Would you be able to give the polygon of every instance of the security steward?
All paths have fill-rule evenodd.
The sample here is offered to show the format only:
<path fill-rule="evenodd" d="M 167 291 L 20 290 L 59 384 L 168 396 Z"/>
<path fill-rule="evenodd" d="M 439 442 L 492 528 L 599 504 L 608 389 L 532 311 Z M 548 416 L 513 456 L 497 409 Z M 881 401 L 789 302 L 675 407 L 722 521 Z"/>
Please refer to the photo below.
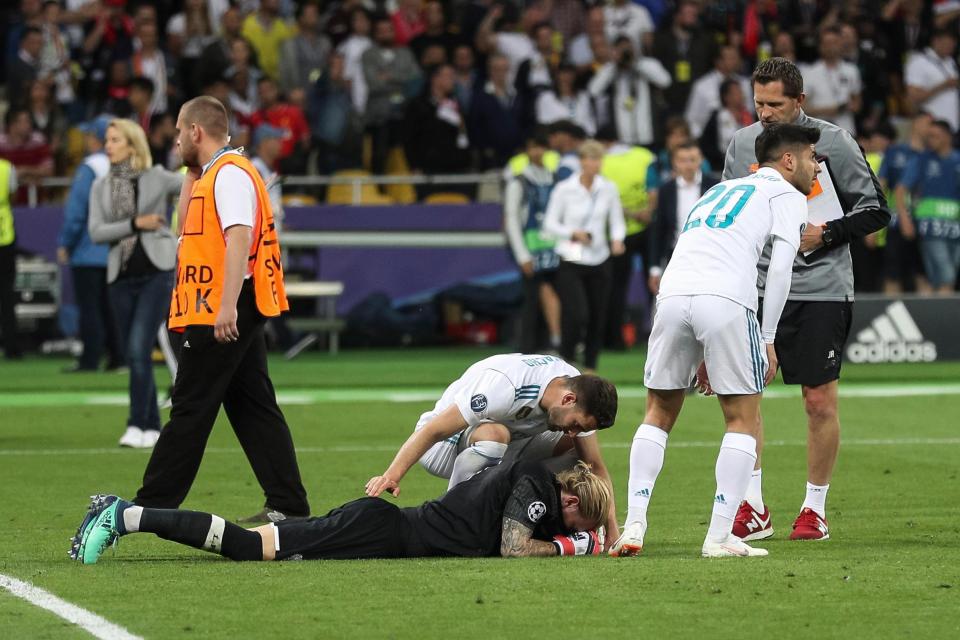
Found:
<path fill-rule="evenodd" d="M 277 401 L 268 372 L 264 331 L 265 320 L 289 309 L 284 288 L 280 249 L 266 187 L 250 160 L 229 146 L 228 119 L 224 106 L 215 98 L 203 95 L 186 103 L 179 112 L 177 142 L 184 164 L 189 168 L 180 197 L 181 229 L 176 280 L 169 311 L 168 328 L 183 333 L 179 369 L 173 390 L 171 415 L 151 455 L 135 503 L 144 507 L 177 508 L 184 500 L 196 476 L 208 438 L 222 404 L 267 499 L 264 510 L 244 522 L 274 522 L 310 514 L 290 432 Z"/>
<path fill-rule="evenodd" d="M 8 161 L 0 158 L 0 335 L 2 335 L 6 359 L 19 359 L 22 355 L 18 342 L 15 309 L 16 298 L 14 289 L 16 272 L 16 236 L 11 201 L 18 188 L 15 167 Z"/>

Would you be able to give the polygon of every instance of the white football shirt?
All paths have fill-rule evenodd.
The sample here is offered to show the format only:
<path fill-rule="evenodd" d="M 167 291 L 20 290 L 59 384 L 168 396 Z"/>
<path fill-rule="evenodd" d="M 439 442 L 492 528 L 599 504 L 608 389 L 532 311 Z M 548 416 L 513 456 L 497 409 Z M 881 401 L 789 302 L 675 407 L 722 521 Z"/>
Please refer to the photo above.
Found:
<path fill-rule="evenodd" d="M 506 426 L 513 436 L 529 437 L 547 431 L 547 414 L 539 404 L 547 385 L 558 377 L 581 375 L 578 370 L 558 357 L 546 355 L 516 354 L 504 354 L 490 357 L 473 364 L 461 377 L 449 385 L 435 406 L 434 413 L 439 413 L 452 405 L 457 406 L 468 425 L 473 426 L 483 423 L 495 422 Z M 591 431 L 577 435 L 582 437 L 595 433 Z"/>
<path fill-rule="evenodd" d="M 730 299 L 752 310 L 757 311 L 757 263 L 770 235 L 787 240 L 797 251 L 808 212 L 806 197 L 784 179 L 775 169 L 764 167 L 747 177 L 721 182 L 706 192 L 691 209 L 681 230 L 671 258 L 662 278 L 659 298 L 681 295 L 715 295 Z"/>

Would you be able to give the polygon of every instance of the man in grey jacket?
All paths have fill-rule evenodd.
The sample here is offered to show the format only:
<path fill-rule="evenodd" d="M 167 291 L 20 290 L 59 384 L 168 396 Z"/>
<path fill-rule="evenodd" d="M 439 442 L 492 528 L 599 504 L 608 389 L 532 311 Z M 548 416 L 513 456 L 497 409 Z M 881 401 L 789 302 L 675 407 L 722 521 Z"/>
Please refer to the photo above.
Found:
<path fill-rule="evenodd" d="M 754 98 L 759 122 L 738 131 L 727 148 L 723 180 L 745 176 L 757 167 L 753 144 L 763 128 L 776 121 L 820 128 L 821 136 L 816 150 L 822 157 L 818 184 L 808 198 L 809 219 L 794 266 L 791 291 L 778 326 L 775 346 L 786 384 L 801 384 L 808 421 L 808 471 L 806 497 L 789 538 L 823 540 L 829 538 L 825 507 L 826 496 L 839 446 L 838 385 L 843 351 L 850 328 L 854 288 L 849 242 L 886 227 L 890 215 L 881 186 L 852 135 L 833 124 L 807 116 L 802 109 L 805 97 L 802 77 L 795 64 L 783 58 L 772 58 L 758 65 L 753 75 Z M 762 502 L 760 459 L 763 438 L 759 438 L 756 469 L 734 525 L 733 533 L 744 540 L 764 539 L 774 534 L 769 511 Z M 769 245 L 760 259 L 758 285 L 762 296 L 769 257 Z"/>

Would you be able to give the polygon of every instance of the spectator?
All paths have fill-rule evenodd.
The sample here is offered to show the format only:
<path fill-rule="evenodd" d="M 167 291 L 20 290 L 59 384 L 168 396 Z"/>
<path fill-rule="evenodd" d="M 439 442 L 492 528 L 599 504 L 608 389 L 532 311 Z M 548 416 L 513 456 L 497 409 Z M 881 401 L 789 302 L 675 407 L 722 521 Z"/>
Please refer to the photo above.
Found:
<path fill-rule="evenodd" d="M 392 147 L 402 143 L 402 137 L 400 129 L 409 99 L 416 93 L 421 76 L 420 71 L 409 49 L 396 47 L 394 43 L 395 37 L 393 25 L 389 18 L 381 17 L 374 22 L 374 45 L 364 52 L 361 59 L 364 76 L 368 90 L 368 96 L 365 114 L 366 127 L 372 138 L 372 172 L 379 175 L 384 172 L 387 154 Z"/>
<path fill-rule="evenodd" d="M 274 219 L 279 229 L 284 217 L 280 176 L 276 169 L 279 164 L 284 138 L 289 134 L 287 130 L 268 124 L 261 124 L 254 129 L 253 140 L 253 152 L 252 163 L 259 173 L 266 187 Z"/>
<path fill-rule="evenodd" d="M 105 80 L 106 86 L 103 102 L 99 102 L 98 110 L 103 113 L 108 113 L 125 116 L 130 115 L 131 109 L 129 102 L 130 80 L 131 82 L 129 64 L 123 60 L 115 60 L 110 63 Z"/>
<path fill-rule="evenodd" d="M 495 54 L 488 57 L 487 70 L 487 80 L 481 89 L 475 91 L 470 113 L 470 137 L 474 142 L 474 146 L 479 149 L 481 169 L 502 167 L 523 143 L 523 125 L 522 120 L 525 110 L 515 88 L 509 84 L 510 62 L 504 55 Z"/>
<path fill-rule="evenodd" d="M 554 250 L 554 243 L 542 231 L 543 220 L 554 184 L 554 173 L 544 165 L 544 158 L 549 148 L 545 129 L 539 129 L 526 141 L 526 154 L 529 161 L 521 173 L 510 178 L 504 198 L 504 228 L 514 259 L 520 269 L 524 292 L 519 343 L 519 350 L 524 353 L 538 353 L 543 345 L 539 337 L 541 322 L 545 321 L 549 334 L 549 348 L 555 351 L 559 349 L 561 340 L 560 303 L 555 287 L 559 258 Z"/>
<path fill-rule="evenodd" d="M 797 62 L 796 48 L 793 36 L 789 31 L 784 30 L 777 33 L 774 38 L 772 50 L 772 57 L 781 57 L 795 63 Z"/>
<path fill-rule="evenodd" d="M 719 182 L 719 175 L 702 172 L 702 158 L 700 150 L 694 142 L 688 141 L 675 145 L 670 153 L 673 176 L 664 183 L 658 190 L 656 213 L 649 234 L 649 267 L 648 288 L 653 295 L 658 295 L 661 276 L 669 261 L 680 231 L 694 205 L 707 190 Z"/>
<path fill-rule="evenodd" d="M 929 294 L 930 288 L 924 274 L 916 239 L 906 239 L 902 233 L 899 215 L 893 215 L 888 226 L 884 251 L 884 294 L 893 295 L 908 291 L 917 291 Z M 907 142 L 893 144 L 888 147 L 883 157 L 878 177 L 890 202 L 895 202 L 895 189 L 899 185 L 902 174 L 913 158 L 923 153 L 926 149 L 927 132 L 933 120 L 932 115 L 921 111 L 912 118 L 909 138 Z"/>
<path fill-rule="evenodd" d="M 28 86 L 40 77 L 41 63 L 40 55 L 43 47 L 43 33 L 39 28 L 30 26 L 26 28 L 21 32 L 19 48 L 15 58 L 7 64 L 7 94 L 13 103 L 21 103 L 28 94 Z"/>
<path fill-rule="evenodd" d="M 93 242 L 110 243 L 106 279 L 109 284 L 109 296 L 130 372 L 129 385 L 130 406 L 126 429 L 118 444 L 123 447 L 152 448 L 159 436 L 160 422 L 156 388 L 151 357 L 156 334 L 165 317 L 174 283 L 173 270 L 176 257 L 177 243 L 166 217 L 171 198 L 179 193 L 183 178 L 182 174 L 169 172 L 161 167 L 152 167 L 149 149 L 143 130 L 132 120 L 113 119 L 107 130 L 105 149 L 110 162 L 109 173 L 96 179 L 91 190 L 88 228 Z"/>
<path fill-rule="evenodd" d="M 682 116 L 674 116 L 666 120 L 664 146 L 658 153 L 658 157 L 655 165 L 651 166 L 648 178 L 648 189 L 658 189 L 660 185 L 674 177 L 671 156 L 673 150 L 680 145 L 692 140 L 689 127 L 685 120 Z M 711 172 L 711 164 L 704 157 L 701 169 L 704 174 Z"/>
<path fill-rule="evenodd" d="M 561 305 L 561 358 L 573 363 L 578 343 L 583 342 L 585 347 L 583 364 L 587 373 L 596 370 L 605 327 L 605 318 L 611 281 L 611 269 L 608 257 L 623 254 L 625 229 L 619 194 L 615 185 L 599 175 L 604 153 L 603 146 L 594 141 L 587 141 L 580 148 L 581 172 L 557 184 L 551 195 L 543 225 L 544 231 L 557 239 L 556 251 L 561 259 L 557 277 L 557 288 Z"/>
<path fill-rule="evenodd" d="M 43 22 L 43 8 L 40 0 L 19 0 L 19 11 L 13 10 L 13 2 L 5 3 L 9 6 L 7 16 L 11 16 L 10 25 L 5 28 L 6 40 L 6 49 L 3 56 L 3 61 L 7 66 L 17 57 L 23 34 L 26 29 L 33 28 L 41 29 Z"/>
<path fill-rule="evenodd" d="M 560 40 L 565 46 L 569 46 L 575 37 L 582 32 L 585 19 L 585 10 L 584 3 L 580 0 L 545 0 L 543 3 L 544 11 L 555 33 L 559 34 Z"/>
<path fill-rule="evenodd" d="M 30 113 L 33 130 L 41 133 L 47 140 L 51 149 L 55 154 L 62 148 L 68 124 L 65 117 L 60 108 L 53 99 L 50 92 L 50 86 L 46 81 L 36 80 L 29 85 L 26 106 Z"/>
<path fill-rule="evenodd" d="M 960 95 L 957 90 L 960 85 L 960 76 L 954 56 L 956 51 L 957 37 L 953 31 L 939 30 L 934 33 L 929 46 L 921 52 L 910 53 L 906 66 L 904 76 L 909 104 L 929 113 L 936 119 L 948 122 L 953 132 L 957 132 L 960 127 Z"/>
<path fill-rule="evenodd" d="M 473 97 L 478 81 L 478 76 L 475 67 L 475 58 L 473 50 L 469 45 L 461 44 L 455 47 L 452 60 L 455 76 L 455 92 L 462 111 L 468 117 L 472 109 Z"/>
<path fill-rule="evenodd" d="M 251 44 L 257 55 L 257 64 L 264 74 L 275 79 L 279 77 L 280 52 L 284 42 L 296 34 L 295 28 L 291 27 L 279 15 L 280 0 L 260 0 L 259 9 L 255 12 L 250 14 L 243 22 L 241 33 Z"/>
<path fill-rule="evenodd" d="M 421 59 L 424 50 L 433 45 L 442 47 L 449 59 L 453 59 L 455 48 L 461 43 L 461 39 L 449 30 L 444 10 L 443 3 L 438 0 L 428 0 L 424 5 L 424 14 L 425 26 L 424 31 L 415 37 L 409 42 L 409 46 L 416 59 Z"/>
<path fill-rule="evenodd" d="M 251 121 L 253 125 L 270 124 L 281 129 L 285 132 L 278 158 L 279 165 L 274 168 L 288 175 L 301 175 L 305 173 L 310 140 L 310 130 L 302 109 L 282 99 L 276 81 L 268 77 L 262 77 L 258 83 L 258 101 L 261 108 L 253 114 Z"/>
<path fill-rule="evenodd" d="M 589 93 L 583 90 L 577 90 L 577 75 L 574 67 L 567 65 L 561 65 L 556 72 L 556 78 L 555 87 L 541 92 L 536 102 L 536 120 L 538 125 L 548 125 L 560 120 L 568 120 L 574 122 L 585 130 L 589 136 L 596 132 L 596 125 L 593 115 L 593 107 Z"/>
<path fill-rule="evenodd" d="M 16 277 L 16 237 L 12 206 L 13 196 L 18 191 L 17 173 L 12 163 L 0 157 L 0 333 L 3 339 L 5 357 L 9 360 L 18 360 L 23 357 L 17 333 L 17 320 L 15 310 L 16 298 L 14 289 Z"/>
<path fill-rule="evenodd" d="M 365 10 L 357 8 L 350 15 L 350 21 L 351 31 L 349 36 L 337 46 L 337 52 L 344 57 L 344 78 L 350 82 L 352 98 L 355 110 L 359 114 L 364 114 L 366 107 L 368 92 L 367 83 L 363 72 L 362 55 L 373 45 L 370 38 L 371 22 Z"/>
<path fill-rule="evenodd" d="M 310 127 L 315 145 L 319 148 L 318 169 L 321 174 L 330 174 L 341 169 L 361 167 L 363 128 L 362 118 L 355 110 L 351 95 L 351 83 L 345 76 L 346 63 L 343 55 L 338 52 L 331 55 L 329 68 L 323 71 L 314 86 L 309 98 L 310 107 L 306 112 L 311 115 Z"/>
<path fill-rule="evenodd" d="M 543 22 L 533 26 L 532 33 L 535 50 L 527 59 L 520 63 L 515 78 L 515 86 L 522 105 L 525 109 L 522 122 L 525 129 L 531 127 L 536 118 L 535 107 L 539 95 L 553 85 L 553 81 L 558 65 L 559 56 L 555 55 L 553 45 L 554 32 L 549 23 Z"/>
<path fill-rule="evenodd" d="M 396 0 L 397 9 L 389 16 L 394 28 L 394 44 L 399 47 L 407 47 L 412 39 L 424 32 L 427 27 L 421 7 L 421 0 Z"/>
<path fill-rule="evenodd" d="M 615 44 L 614 61 L 604 65 L 590 81 L 589 92 L 595 98 L 606 94 L 608 103 L 613 112 L 611 118 L 616 127 L 618 139 L 629 145 L 650 145 L 655 139 L 652 91 L 651 86 L 664 89 L 671 85 L 670 74 L 656 58 L 636 57 L 631 40 L 622 36 Z"/>
<path fill-rule="evenodd" d="M 862 105 L 858 129 L 876 131 L 884 120 L 887 112 L 887 101 L 891 93 L 891 87 L 889 77 L 886 71 L 886 52 L 872 41 L 865 39 L 861 41 L 856 27 L 850 24 L 845 24 L 840 27 L 841 33 L 841 47 L 842 57 L 857 68 L 862 82 Z"/>
<path fill-rule="evenodd" d="M 537 48 L 531 33 L 511 32 L 503 30 L 505 24 L 501 23 L 501 19 L 505 16 L 503 5 L 494 4 L 490 8 L 477 30 L 475 38 L 475 47 L 479 53 L 485 55 L 493 53 L 497 53 L 505 57 L 509 63 L 507 82 L 512 85 L 515 81 L 517 72 L 522 63 L 535 55 Z M 539 17 L 542 13 L 534 9 L 529 9 L 525 15 L 526 20 L 532 20 L 530 16 Z M 542 23 L 538 22 L 532 25 L 535 30 Z M 496 30 L 497 25 L 501 31 Z"/>
<path fill-rule="evenodd" d="M 134 50 L 133 40 L 134 22 L 125 12 L 126 0 L 104 0 L 103 7 L 92 24 L 88 24 L 81 50 L 81 66 L 84 72 L 83 95 L 85 102 L 95 104 L 103 104 L 104 86 L 110 92 L 112 81 L 117 77 L 117 63 L 124 63 L 132 57 Z M 129 78 L 129 71 L 125 71 L 125 78 Z"/>
<path fill-rule="evenodd" d="M 647 227 L 651 221 L 653 209 L 656 205 L 656 192 L 650 190 L 647 183 L 649 170 L 657 158 L 650 150 L 639 146 L 632 146 L 617 142 L 614 130 L 609 127 L 597 133 L 597 138 L 606 148 L 601 174 L 617 187 L 625 221 L 624 253 L 610 258 L 612 280 L 606 315 L 607 321 L 604 337 L 605 346 L 618 350 L 626 350 L 623 327 L 627 319 L 627 301 L 630 283 L 635 267 L 635 259 L 639 257 L 644 273 L 650 266 L 647 258 L 648 236 Z"/>
<path fill-rule="evenodd" d="M 43 35 L 43 44 L 40 54 L 40 76 L 51 81 L 55 101 L 67 114 L 71 113 L 76 97 L 73 86 L 70 68 L 70 48 L 65 31 L 61 31 L 62 10 L 60 2 L 56 0 L 44 0 L 41 27 Z"/>
<path fill-rule="evenodd" d="M 145 22 L 137 26 L 135 46 L 136 50 L 131 60 L 131 66 L 134 76 L 149 79 L 152 84 L 152 97 L 146 111 L 151 115 L 155 113 L 162 113 L 168 110 L 169 98 L 176 95 L 176 65 L 172 60 L 168 60 L 166 55 L 159 47 L 156 22 Z M 145 130 L 149 125 L 149 119 L 144 126 Z"/>
<path fill-rule="evenodd" d="M 446 50 L 441 46 L 437 44 L 431 44 L 422 50 L 421 54 L 417 59 L 420 68 L 424 70 L 429 70 L 436 66 L 448 63 Z"/>
<path fill-rule="evenodd" d="M 953 148 L 951 125 L 945 121 L 934 120 L 927 131 L 927 151 L 913 158 L 904 170 L 896 192 L 896 204 L 902 235 L 907 239 L 918 238 L 921 257 L 927 277 L 934 291 L 940 295 L 951 295 L 955 288 L 960 261 L 960 153 Z M 912 196 L 913 207 L 912 218 L 907 207 L 907 194 Z"/>
<path fill-rule="evenodd" d="M 406 134 L 405 146 L 406 156 L 411 168 L 426 175 L 465 173 L 470 165 L 469 141 L 465 121 L 454 95 L 455 75 L 451 65 L 440 65 L 430 70 L 427 89 L 424 93 L 409 104 L 404 127 Z M 418 185 L 418 197 L 423 198 L 436 190 L 449 191 L 447 187 L 436 188 L 431 185 Z"/>
<path fill-rule="evenodd" d="M 578 69 L 578 71 L 584 72 L 590 69 L 595 61 L 592 42 L 595 37 L 606 43 L 606 25 L 604 8 L 600 6 L 593 6 L 586 12 L 584 30 L 568 41 L 566 49 L 567 61 Z"/>
<path fill-rule="evenodd" d="M 628 0 L 612 0 L 604 9 L 605 31 L 606 37 L 609 42 L 614 42 L 623 37 L 627 37 L 637 53 L 649 48 L 650 42 L 643 41 L 655 30 L 654 23 L 648 10 L 644 7 Z"/>
<path fill-rule="evenodd" d="M 740 74 L 742 60 L 736 48 L 731 46 L 724 46 L 719 49 L 714 69 L 694 82 L 686 107 L 685 116 L 693 138 L 700 138 L 713 112 L 721 108 L 721 85 L 727 80 L 735 80 L 740 87 L 743 102 L 752 106 L 753 97 L 750 79 Z"/>
<path fill-rule="evenodd" d="M 102 150 L 110 117 L 100 116 L 94 120 L 81 125 L 87 155 L 75 173 L 64 211 L 64 220 L 59 233 L 57 254 L 59 263 L 70 266 L 75 298 L 79 314 L 79 335 L 83 348 L 79 359 L 75 364 L 67 368 L 66 372 L 98 371 L 104 353 L 108 356 L 107 369 L 114 369 L 122 365 L 123 361 L 108 295 L 106 272 L 108 246 L 93 243 L 88 232 L 89 197 L 94 180 L 108 174 L 110 161 Z"/>
<path fill-rule="evenodd" d="M 129 106 L 128 110 L 117 109 L 116 114 L 121 114 L 135 120 L 144 130 L 149 129 L 149 125 L 154 112 L 154 96 L 156 92 L 155 86 L 150 78 L 139 76 L 130 81 L 127 98 Z"/>
<path fill-rule="evenodd" d="M 163 166 L 172 170 L 181 164 L 174 149 L 174 144 L 176 137 L 176 129 L 174 116 L 167 112 L 152 115 L 150 120 L 148 136 L 148 141 L 153 165 Z"/>
<path fill-rule="evenodd" d="M 303 96 L 305 89 L 314 83 L 327 66 L 332 48 L 329 38 L 320 31 L 319 8 L 315 2 L 305 2 L 299 6 L 296 13 L 298 30 L 296 35 L 285 42 L 282 47 L 279 81 L 280 90 L 294 103 L 302 107 L 305 99 L 296 96 Z"/>
<path fill-rule="evenodd" d="M 201 86 L 209 85 L 217 79 L 224 77 L 229 67 L 233 64 L 232 45 L 235 40 L 242 38 L 241 32 L 243 24 L 243 16 L 236 7 L 229 7 L 223 14 L 222 18 L 220 35 L 204 47 L 196 70 L 197 80 Z M 255 62 L 251 60 L 252 65 L 256 66 Z"/>
<path fill-rule="evenodd" d="M 889 0 L 882 6 L 881 19 L 882 30 L 886 35 L 889 66 L 889 71 L 896 76 L 905 77 L 904 65 L 915 52 L 922 49 L 926 43 L 931 42 L 932 20 L 929 10 L 929 3 L 922 0 Z"/>
<path fill-rule="evenodd" d="M 224 79 L 215 79 L 202 90 L 203 95 L 214 97 L 225 107 L 227 113 L 229 138 L 231 145 L 237 148 L 246 146 L 250 141 L 250 114 L 241 114 L 235 111 L 231 103 L 232 93 L 231 85 Z"/>
<path fill-rule="evenodd" d="M 364 10 L 365 0 L 333 0 L 322 4 L 324 10 L 320 20 L 326 34 L 331 40 L 336 49 L 352 32 L 352 21 L 353 13 L 357 10 Z"/>
<path fill-rule="evenodd" d="M 243 38 L 237 38 L 231 42 L 231 66 L 226 70 L 225 75 L 229 83 L 231 91 L 229 101 L 229 107 L 245 124 L 249 124 L 253 114 L 259 107 L 258 98 L 258 87 L 259 81 L 263 74 L 253 63 L 253 49 L 249 42 Z"/>
<path fill-rule="evenodd" d="M 671 81 L 664 93 L 667 113 L 681 113 L 686 107 L 693 82 L 710 70 L 714 56 L 714 46 L 709 37 L 701 29 L 699 25 L 700 6 L 695 0 L 681 0 L 678 4 L 671 23 L 668 28 L 658 30 L 654 37 L 653 57 L 660 61 L 665 69 L 669 70 Z"/>
<path fill-rule="evenodd" d="M 582 128 L 567 120 L 563 120 L 553 123 L 548 129 L 548 137 L 550 148 L 560 156 L 556 172 L 556 181 L 560 182 L 581 171 L 579 150 L 586 139 L 586 133 Z"/>
<path fill-rule="evenodd" d="M 202 69 L 205 64 L 204 52 L 207 47 L 216 41 L 212 25 L 220 23 L 211 19 L 209 8 L 203 0 L 185 0 L 182 11 L 172 16 L 168 21 L 166 27 L 166 46 L 172 58 L 180 62 L 177 71 L 180 78 L 184 95 L 189 96 L 195 95 L 203 84 Z M 235 35 L 239 34 L 240 20 L 233 20 Z M 228 26 L 225 20 L 224 27 Z"/>
<path fill-rule="evenodd" d="M 804 88 L 807 97 L 803 107 L 809 116 L 826 120 L 833 123 L 855 136 L 856 132 L 855 119 L 862 106 L 861 94 L 862 90 L 861 78 L 857 67 L 841 58 L 841 32 L 840 27 L 830 27 L 823 30 L 820 37 L 820 59 L 815 63 L 803 68 Z"/>
<path fill-rule="evenodd" d="M 731 139 L 736 131 L 753 123 L 755 111 L 749 108 L 740 82 L 736 79 L 727 79 L 719 86 L 720 104 L 711 114 L 698 141 L 705 157 L 712 166 L 723 166 L 726 150 Z"/>
<path fill-rule="evenodd" d="M 42 179 L 53 175 L 54 163 L 51 149 L 42 133 L 34 130 L 29 112 L 26 108 L 16 107 L 9 109 L 5 117 L 5 133 L 0 134 L 0 157 L 10 162 L 13 166 L 20 189 L 11 191 L 12 203 L 23 203 L 26 199 L 26 185 L 37 185 Z"/>

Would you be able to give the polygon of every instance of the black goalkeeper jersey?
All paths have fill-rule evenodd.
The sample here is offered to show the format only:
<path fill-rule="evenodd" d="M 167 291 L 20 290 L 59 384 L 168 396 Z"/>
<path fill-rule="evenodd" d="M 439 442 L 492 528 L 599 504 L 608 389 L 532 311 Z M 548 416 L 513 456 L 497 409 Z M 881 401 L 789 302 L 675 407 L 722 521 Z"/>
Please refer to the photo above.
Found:
<path fill-rule="evenodd" d="M 428 556 L 499 556 L 503 517 L 508 516 L 534 531 L 534 538 L 550 541 L 555 535 L 571 533 L 563 525 L 560 501 L 560 488 L 553 475 L 540 462 L 513 462 L 489 467 L 468 480 L 458 485 L 438 499 L 403 511 L 412 528 L 411 555 Z"/>

